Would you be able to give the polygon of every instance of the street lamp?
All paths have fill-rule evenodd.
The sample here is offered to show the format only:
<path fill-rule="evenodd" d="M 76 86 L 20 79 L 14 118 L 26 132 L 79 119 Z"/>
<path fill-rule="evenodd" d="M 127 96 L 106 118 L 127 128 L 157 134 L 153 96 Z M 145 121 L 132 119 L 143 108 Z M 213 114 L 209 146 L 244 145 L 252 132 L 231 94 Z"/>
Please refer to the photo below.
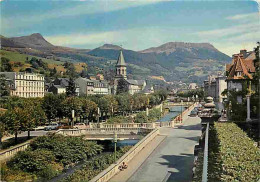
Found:
<path fill-rule="evenodd" d="M 117 139 L 117 134 L 118 133 L 114 132 L 114 139 L 113 137 L 114 145 L 114 162 L 116 162 L 116 146 L 118 138 Z"/>
<path fill-rule="evenodd" d="M 183 121 L 182 114 L 183 101 L 182 99 L 181 101 L 181 123 Z"/>
<path fill-rule="evenodd" d="M 97 110 L 98 108 L 97 115 L 98 113 L 97 118 L 97 123 L 99 129 L 99 120 L 100 112 L 100 108 L 98 106 Z"/>
<path fill-rule="evenodd" d="M 71 124 L 73 128 L 73 123 L 75 115 L 75 111 L 73 109 L 71 114 L 72 120 Z"/>

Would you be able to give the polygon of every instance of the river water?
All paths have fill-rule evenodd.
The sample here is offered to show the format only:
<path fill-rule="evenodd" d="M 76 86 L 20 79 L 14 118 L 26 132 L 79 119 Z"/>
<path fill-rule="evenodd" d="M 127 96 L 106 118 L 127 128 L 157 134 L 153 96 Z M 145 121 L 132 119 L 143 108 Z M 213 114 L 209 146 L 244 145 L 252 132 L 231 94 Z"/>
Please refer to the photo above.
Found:
<path fill-rule="evenodd" d="M 169 109 L 172 110 L 159 120 L 161 122 L 171 121 L 173 117 L 174 117 L 181 113 L 181 111 L 184 111 L 185 109 L 185 107 L 183 106 L 174 106 Z"/>

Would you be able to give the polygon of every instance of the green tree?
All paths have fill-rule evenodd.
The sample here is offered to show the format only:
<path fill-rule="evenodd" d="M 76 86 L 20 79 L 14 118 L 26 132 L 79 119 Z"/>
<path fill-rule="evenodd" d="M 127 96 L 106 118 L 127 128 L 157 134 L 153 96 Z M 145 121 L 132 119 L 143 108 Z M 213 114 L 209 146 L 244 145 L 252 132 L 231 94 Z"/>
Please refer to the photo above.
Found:
<path fill-rule="evenodd" d="M 10 94 L 10 88 L 7 80 L 6 79 L 5 75 L 3 74 L 1 74 L 0 77 L 0 97 L 9 96 Z"/>
<path fill-rule="evenodd" d="M 128 90 L 128 85 L 125 79 L 122 78 L 118 80 L 117 88 L 116 93 L 117 94 L 128 93 L 129 89 Z"/>
<path fill-rule="evenodd" d="M 13 71 L 12 66 L 10 63 L 10 60 L 9 59 L 5 57 L 1 57 L 0 70 L 0 71 L 7 72 L 12 72 Z"/>
<path fill-rule="evenodd" d="M 2 149 L 2 138 L 6 133 L 7 135 L 7 129 L 5 115 L 4 113 L 6 112 L 2 110 L 0 110 L 0 149 Z"/>
<path fill-rule="evenodd" d="M 72 96 L 76 96 L 76 86 L 75 82 L 71 76 L 69 80 L 68 87 L 66 89 L 66 95 L 70 97 Z"/>
<path fill-rule="evenodd" d="M 45 115 L 44 111 L 41 106 L 41 100 L 37 98 L 29 98 L 31 99 L 26 99 L 23 106 L 23 116 L 21 119 L 21 124 L 23 128 L 23 130 L 28 131 L 28 140 L 30 137 L 30 131 L 34 129 L 36 127 L 44 123 L 45 121 Z"/>
<path fill-rule="evenodd" d="M 24 115 L 23 109 L 18 107 L 15 107 L 15 108 L 11 110 L 7 110 L 4 115 L 4 118 L 6 122 L 6 128 L 7 126 L 8 133 L 16 135 L 15 136 L 15 143 L 17 143 L 17 138 L 18 134 L 22 132 L 23 129 L 22 124 L 23 119 Z"/>

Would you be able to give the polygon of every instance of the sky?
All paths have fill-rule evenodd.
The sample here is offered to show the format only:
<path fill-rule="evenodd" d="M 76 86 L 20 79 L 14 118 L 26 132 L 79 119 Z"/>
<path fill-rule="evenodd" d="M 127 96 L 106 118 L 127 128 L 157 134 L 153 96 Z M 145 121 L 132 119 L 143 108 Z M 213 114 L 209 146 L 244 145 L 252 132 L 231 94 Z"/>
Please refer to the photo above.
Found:
<path fill-rule="evenodd" d="M 241 49 L 253 50 L 257 41 L 260 41 L 260 24 L 259 5 L 254 1 L 226 1 L 222 0 L 216 1 L 172 1 L 150 0 L 95 0 L 88 1 L 83 0 L 77 1 L 65 0 L 61 1 L 41 0 L 29 0 L 25 1 L 19 0 L 0 0 L 1 13 L 0 22 L 1 27 L 0 34 L 6 37 L 14 37 L 28 35 L 35 33 L 41 33 L 46 40 L 55 45 L 80 48 L 92 49 L 101 46 L 106 43 L 120 45 L 124 48 L 137 51 L 146 49 L 152 47 L 156 47 L 168 42 L 192 42 L 197 43 L 206 42 L 211 44 L 224 53 L 230 56 L 236 53 Z"/>

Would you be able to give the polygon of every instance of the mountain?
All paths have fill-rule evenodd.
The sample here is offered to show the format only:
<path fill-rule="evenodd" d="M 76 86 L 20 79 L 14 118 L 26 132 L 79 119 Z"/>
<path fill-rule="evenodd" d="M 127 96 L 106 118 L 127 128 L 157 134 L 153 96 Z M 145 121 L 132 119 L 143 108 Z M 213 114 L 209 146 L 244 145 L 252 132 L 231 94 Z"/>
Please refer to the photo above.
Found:
<path fill-rule="evenodd" d="M 25 48 L 29 48 L 42 50 L 49 49 L 53 49 L 55 46 L 51 44 L 47 41 L 44 39 L 42 35 L 38 33 L 35 33 L 28 36 L 15 37 L 11 38 L 7 38 L 2 36 L 1 39 L 1 46 L 6 47 L 10 47 Z"/>
<path fill-rule="evenodd" d="M 202 82 L 208 74 L 214 74 L 218 71 L 224 71 L 224 65 L 232 60 L 230 57 L 219 51 L 212 45 L 208 43 L 193 43 L 173 42 L 169 42 L 158 47 L 154 47 L 141 51 L 123 50 L 124 55 L 125 59 L 128 64 L 128 70 L 131 74 L 136 75 L 147 76 L 145 75 L 154 76 L 164 76 L 167 81 L 179 80 L 186 81 Z M 117 59 L 120 49 L 116 48 L 114 50 L 111 44 L 109 50 L 103 46 L 99 47 L 88 52 L 89 56 L 90 55 L 107 58 L 113 60 Z"/>
<path fill-rule="evenodd" d="M 219 51 L 212 45 L 208 43 L 195 43 L 173 42 L 169 42 L 157 47 L 153 47 L 140 51 L 128 50 L 116 45 L 110 44 L 105 44 L 102 46 L 91 50 L 89 49 L 80 49 L 58 46 L 53 45 L 44 39 L 42 35 L 38 33 L 27 36 L 8 38 L 1 36 L 1 43 L 2 49 L 46 58 L 47 57 L 51 56 L 72 61 L 73 62 L 86 62 L 90 67 L 98 67 L 104 69 L 113 69 L 119 54 L 120 50 L 123 50 L 124 57 L 127 64 L 128 64 L 127 71 L 130 77 L 138 79 L 145 79 L 154 78 L 158 76 L 164 77 L 166 81 L 172 81 L 195 82 L 200 83 L 205 79 L 208 74 L 214 74 L 218 71 L 224 71 L 224 65 L 232 60 L 230 57 Z"/>

